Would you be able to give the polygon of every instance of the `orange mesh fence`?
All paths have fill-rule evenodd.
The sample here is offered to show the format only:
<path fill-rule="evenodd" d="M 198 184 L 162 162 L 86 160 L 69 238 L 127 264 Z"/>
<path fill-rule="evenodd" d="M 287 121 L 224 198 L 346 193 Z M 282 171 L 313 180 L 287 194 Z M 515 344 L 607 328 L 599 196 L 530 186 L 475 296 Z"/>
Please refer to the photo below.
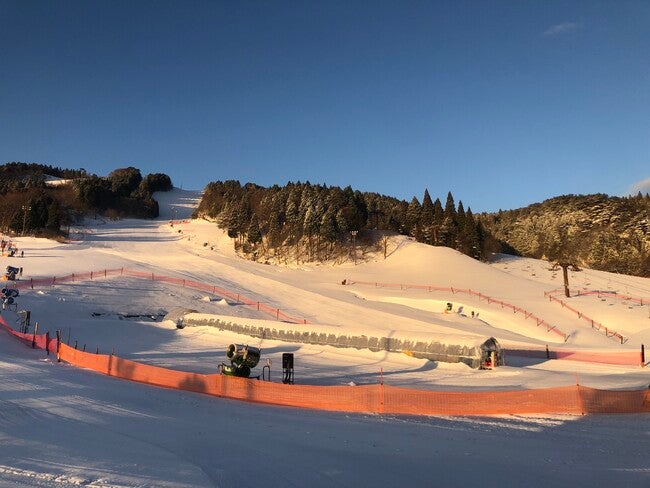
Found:
<path fill-rule="evenodd" d="M 50 286 L 60 283 L 83 281 L 122 275 L 155 281 L 160 281 L 186 287 L 197 289 L 233 300 L 244 305 L 255 307 L 260 311 L 272 316 L 278 320 L 307 324 L 307 319 L 294 317 L 278 309 L 257 301 L 252 300 L 242 295 L 211 285 L 189 280 L 122 268 L 108 270 L 108 269 L 83 273 L 74 273 L 66 276 L 56 277 L 39 278 L 16 282 L 16 288 L 21 289 Z"/>
<path fill-rule="evenodd" d="M 627 352 L 621 352 L 601 353 L 581 351 L 555 351 L 556 358 L 559 359 L 598 363 L 621 365 L 636 365 L 640 363 L 640 353 L 631 351 Z"/>
<path fill-rule="evenodd" d="M 645 367 L 644 357 L 642 352 L 632 351 L 610 352 L 582 351 L 574 350 L 545 350 L 541 349 L 504 349 L 505 356 L 515 356 L 533 358 L 539 358 L 563 360 L 569 360 L 604 364 L 634 366 L 638 365 Z"/>
<path fill-rule="evenodd" d="M 139 363 L 110 355 L 102 355 L 79 351 L 61 343 L 60 348 L 60 358 L 67 362 L 112 376 L 153 385 L 196 392 L 245 401 L 311 409 L 354 412 L 423 415 L 482 415 L 560 413 L 565 414 L 650 412 L 650 390 L 628 391 L 606 391 L 577 386 L 530 390 L 467 392 L 443 392 L 416 390 L 379 384 L 362 386 L 331 386 L 291 385 L 246 379 L 217 374 L 209 375 L 178 371 Z"/>
<path fill-rule="evenodd" d="M 56 351 L 56 340 L 49 337 L 49 334 L 24 333 L 16 331 L 6 323 L 6 322 L 0 315 L 0 326 L 8 331 L 13 336 L 26 343 L 34 348 L 45 349 L 51 352 Z"/>
<path fill-rule="evenodd" d="M 349 280 L 346 282 L 352 285 L 356 284 L 369 285 L 377 287 L 400 288 L 401 290 L 416 289 L 426 290 L 430 292 L 435 291 L 440 291 L 451 292 L 452 294 L 463 293 L 476 297 L 480 300 L 485 300 L 488 304 L 502 306 L 500 307 L 510 309 L 515 313 L 520 312 L 526 320 L 530 319 L 535 321 L 537 326 L 545 327 L 547 332 L 560 336 L 565 343 L 569 336 L 556 327 L 536 316 L 531 312 L 516 306 L 470 289 L 466 289 L 449 287 L 442 287 L 430 285 L 397 284 L 393 283 L 367 282 L 361 281 Z"/>
<path fill-rule="evenodd" d="M 528 390 L 465 392 L 446 392 L 417 390 L 380 384 L 360 386 L 331 386 L 293 385 L 233 377 L 219 374 L 203 374 L 180 371 L 148 365 L 110 355 L 95 354 L 78 350 L 41 335 L 35 340 L 36 347 L 57 351 L 60 359 L 76 366 L 92 370 L 115 377 L 156 386 L 189 391 L 244 401 L 302 408 L 335 411 L 416 415 L 459 415 L 552 414 L 625 413 L 650 413 L 650 389 L 630 391 L 607 391 L 578 386 Z M 28 342 L 32 340 L 32 335 L 14 332 L 0 316 L 0 324 L 18 338 Z"/>
<path fill-rule="evenodd" d="M 614 339 L 622 344 L 624 344 L 627 340 L 624 336 L 581 312 L 567 304 L 566 302 L 554 296 L 554 295 L 565 292 L 564 289 L 556 289 L 543 294 L 548 297 L 550 301 L 560 304 L 565 309 L 574 313 L 581 319 L 589 323 L 592 329 L 595 329 L 604 333 L 606 337 L 609 337 Z M 613 297 L 636 301 L 643 305 L 645 299 L 625 296 L 620 296 L 614 293 L 605 293 L 597 291 L 593 292 L 587 292 L 583 291 L 573 295 L 575 296 L 586 295 L 593 295 Z M 646 298 L 645 300 L 646 304 L 650 303 Z"/>

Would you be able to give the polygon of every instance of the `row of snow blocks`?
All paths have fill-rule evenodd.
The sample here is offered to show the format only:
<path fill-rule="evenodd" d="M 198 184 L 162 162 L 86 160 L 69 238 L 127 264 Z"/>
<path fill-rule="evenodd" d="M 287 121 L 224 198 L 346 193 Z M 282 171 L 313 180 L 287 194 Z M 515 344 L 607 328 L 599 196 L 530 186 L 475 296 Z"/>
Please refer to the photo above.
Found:
<path fill-rule="evenodd" d="M 385 337 L 358 335 L 338 335 L 307 331 L 247 325 L 231 321 L 225 321 L 218 318 L 203 319 L 197 319 L 185 315 L 183 322 L 185 326 L 210 326 L 257 338 L 277 340 L 288 342 L 331 346 L 345 348 L 368 349 L 374 352 L 383 351 L 401 353 L 407 353 L 412 357 L 437 361 L 453 363 L 461 362 L 473 368 L 479 368 L 481 364 L 481 352 L 479 348 L 460 345 L 414 341 L 397 337 Z"/>

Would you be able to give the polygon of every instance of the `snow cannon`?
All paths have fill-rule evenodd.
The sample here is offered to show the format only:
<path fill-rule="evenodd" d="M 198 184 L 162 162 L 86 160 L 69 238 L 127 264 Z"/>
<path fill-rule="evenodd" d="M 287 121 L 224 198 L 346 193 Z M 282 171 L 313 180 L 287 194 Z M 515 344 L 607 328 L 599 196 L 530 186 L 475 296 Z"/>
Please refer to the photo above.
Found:
<path fill-rule="evenodd" d="M 261 352 L 259 348 L 237 344 L 230 344 L 226 350 L 226 356 L 231 361 L 231 365 L 229 366 L 223 364 L 221 365 L 222 373 L 228 375 L 248 378 L 250 375 L 251 369 L 258 365 L 260 358 Z"/>
<path fill-rule="evenodd" d="M 8 280 L 14 281 L 17 275 L 19 274 L 20 268 L 15 267 L 11 266 L 7 266 L 6 269 L 5 278 Z"/>
<path fill-rule="evenodd" d="M 18 289 L 6 288 L 2 288 L 2 290 L 0 291 L 2 298 L 14 298 L 19 296 L 19 291 Z"/>

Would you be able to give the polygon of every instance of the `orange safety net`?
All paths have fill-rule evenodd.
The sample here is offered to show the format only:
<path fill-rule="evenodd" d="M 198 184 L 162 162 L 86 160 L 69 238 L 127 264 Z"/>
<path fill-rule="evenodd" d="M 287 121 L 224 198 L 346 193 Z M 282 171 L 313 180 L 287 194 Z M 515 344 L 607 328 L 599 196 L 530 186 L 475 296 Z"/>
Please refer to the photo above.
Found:
<path fill-rule="evenodd" d="M 62 343 L 59 347 L 60 360 L 112 376 L 153 385 L 201 393 L 252 402 L 321 410 L 353 412 L 419 415 L 464 415 L 537 414 L 631 413 L 650 412 L 650 390 L 626 391 L 608 391 L 576 386 L 529 390 L 465 392 L 447 392 L 418 390 L 389 386 L 383 384 L 359 386 L 331 386 L 293 385 L 267 382 L 216 374 L 207 375 L 180 371 L 143 364 L 110 355 L 103 355 L 79 351 Z"/>
<path fill-rule="evenodd" d="M 523 315 L 524 319 L 535 321 L 537 327 L 545 327 L 547 332 L 555 334 L 562 338 L 565 343 L 569 336 L 556 327 L 543 320 L 532 313 L 522 308 L 494 298 L 471 289 L 466 289 L 450 287 L 442 287 L 430 285 L 401 284 L 347 280 L 346 283 L 352 285 L 358 284 L 363 285 L 369 285 L 381 288 L 394 288 L 398 287 L 402 290 L 414 289 L 427 290 L 428 292 L 437 291 L 451 292 L 452 294 L 463 293 L 476 297 L 480 300 L 485 300 L 488 304 L 501 306 L 501 308 L 510 309 L 515 313 L 519 313 Z"/>
<path fill-rule="evenodd" d="M 127 268 L 118 268 L 116 269 L 107 269 L 82 273 L 73 273 L 69 275 L 58 277 L 36 278 L 32 278 L 28 281 L 23 281 L 15 284 L 16 289 L 21 289 L 32 288 L 42 286 L 52 286 L 59 283 L 93 280 L 99 278 L 106 278 L 114 276 L 127 276 L 155 281 L 161 281 L 200 290 L 234 300 L 245 305 L 255 307 L 259 310 L 272 316 L 277 320 L 281 320 L 296 323 L 307 323 L 307 319 L 294 317 L 287 314 L 278 309 L 265 304 L 259 301 L 252 300 L 238 293 L 231 292 L 227 290 L 208 284 L 146 272 L 131 270 Z"/>
<path fill-rule="evenodd" d="M 642 354 L 638 351 L 618 351 L 609 352 L 583 351 L 567 349 L 551 349 L 547 350 L 540 348 L 532 348 L 528 349 L 502 349 L 506 357 L 513 356 L 557 360 L 568 360 L 595 363 L 631 366 L 645 366 Z"/>
<path fill-rule="evenodd" d="M 51 352 L 56 352 L 56 340 L 49 337 L 49 334 L 24 333 L 16 331 L 8 325 L 4 319 L 0 315 L 0 326 L 7 330 L 10 334 L 31 346 L 34 348 L 42 349 L 46 349 Z"/>

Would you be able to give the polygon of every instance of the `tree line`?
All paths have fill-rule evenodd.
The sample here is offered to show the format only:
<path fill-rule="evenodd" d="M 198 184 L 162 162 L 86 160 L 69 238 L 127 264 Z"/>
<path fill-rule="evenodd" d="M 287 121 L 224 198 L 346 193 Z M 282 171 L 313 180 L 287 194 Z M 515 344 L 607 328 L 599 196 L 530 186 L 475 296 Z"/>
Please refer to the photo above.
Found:
<path fill-rule="evenodd" d="M 290 182 L 283 186 L 275 185 L 267 188 L 251 183 L 242 185 L 239 181 L 230 180 L 208 183 L 194 216 L 212 219 L 228 232 L 238 248 L 256 258 L 277 257 L 286 260 L 321 261 L 336 258 L 349 253 L 351 244 L 358 244 L 363 247 L 387 245 L 382 239 L 386 232 L 408 235 L 425 244 L 451 247 L 477 259 L 486 259 L 499 245 L 485 230 L 481 223 L 460 200 L 457 206 L 450 191 L 447 196 L 444 207 L 438 197 L 434 202 L 426 189 L 421 202 L 415 197 L 409 202 L 375 193 L 355 191 L 349 186 L 343 188 L 310 183 Z"/>
<path fill-rule="evenodd" d="M 113 171 L 106 177 L 89 174 L 83 169 L 75 170 L 66 170 L 42 164 L 13 162 L 0 166 L 0 232 L 11 234 L 29 234 L 54 237 L 66 235 L 68 227 L 86 215 L 103 215 L 109 218 L 125 217 L 154 218 L 159 214 L 158 204 L 152 197 L 153 192 L 170 190 L 173 186 L 171 180 L 167 175 L 159 173 L 149 174 L 143 178 L 139 169 L 132 167 L 120 168 Z M 52 176 L 70 181 L 60 185 L 48 185 L 48 176 Z"/>
<path fill-rule="evenodd" d="M 614 197 L 603 194 L 559 196 L 519 209 L 480 215 L 480 219 L 486 229 L 498 239 L 507 244 L 509 253 L 557 262 L 571 263 L 577 266 L 624 274 L 650 277 L 650 195 L 639 193 L 632 197 Z"/>

